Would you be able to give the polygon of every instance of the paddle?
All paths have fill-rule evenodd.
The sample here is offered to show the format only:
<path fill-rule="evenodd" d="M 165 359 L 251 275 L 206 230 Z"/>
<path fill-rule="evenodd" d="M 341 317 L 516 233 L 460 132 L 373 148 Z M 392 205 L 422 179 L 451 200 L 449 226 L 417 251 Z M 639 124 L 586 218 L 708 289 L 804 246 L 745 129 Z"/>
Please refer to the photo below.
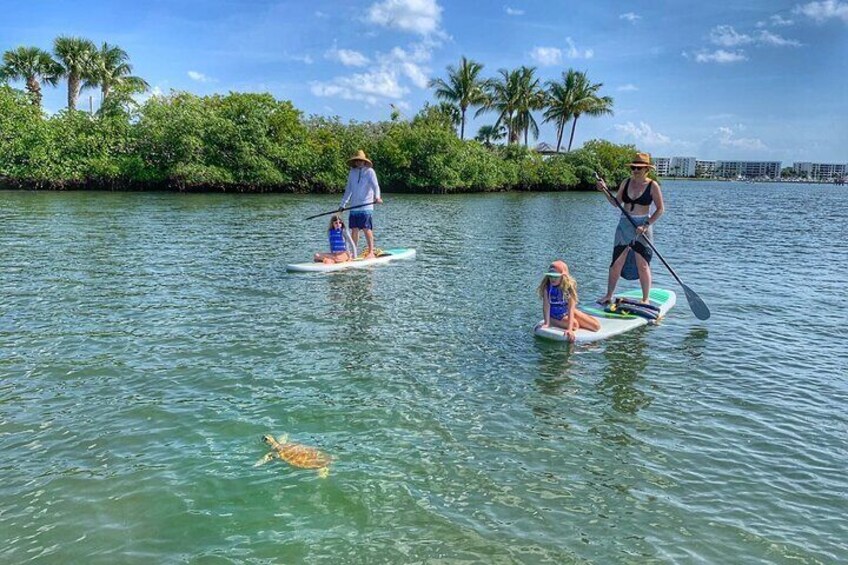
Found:
<path fill-rule="evenodd" d="M 710 316 L 710 310 L 697 293 L 684 283 L 648 238 L 643 238 L 643 240 L 653 251 L 684 290 L 690 308 L 696 317 L 701 320 L 707 320 Z M 610 191 L 601 177 L 595 172 L 595 176 L 598 181 L 602 183 L 602 187 L 607 196 L 613 200 L 621 211 L 635 228 L 639 228 L 637 224 L 617 199 Z"/>
<path fill-rule="evenodd" d="M 304 221 L 312 219 L 323 216 L 334 214 L 348 210 L 370 206 L 376 203 L 376 202 L 369 203 L 338 209 L 328 212 L 318 214 L 305 218 Z"/>

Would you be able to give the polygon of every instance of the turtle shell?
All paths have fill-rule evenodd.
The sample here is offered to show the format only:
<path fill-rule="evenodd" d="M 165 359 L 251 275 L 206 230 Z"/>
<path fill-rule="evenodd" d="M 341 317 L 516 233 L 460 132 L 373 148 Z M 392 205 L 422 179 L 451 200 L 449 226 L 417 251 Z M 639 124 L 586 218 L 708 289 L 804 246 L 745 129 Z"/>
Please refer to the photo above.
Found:
<path fill-rule="evenodd" d="M 303 445 L 291 443 L 287 443 L 280 446 L 277 450 L 281 459 L 295 467 L 311 469 L 318 469 L 326 467 L 330 464 L 331 458 L 322 452 L 314 448 Z"/>

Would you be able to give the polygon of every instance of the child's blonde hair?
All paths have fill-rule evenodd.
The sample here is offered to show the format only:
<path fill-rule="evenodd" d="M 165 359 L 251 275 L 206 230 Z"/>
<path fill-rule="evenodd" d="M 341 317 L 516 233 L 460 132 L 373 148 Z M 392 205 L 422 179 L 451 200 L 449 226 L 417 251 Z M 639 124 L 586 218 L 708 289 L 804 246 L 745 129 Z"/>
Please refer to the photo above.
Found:
<path fill-rule="evenodd" d="M 548 271 L 560 273 L 562 282 L 561 286 L 564 296 L 572 298 L 576 303 L 578 300 L 577 285 L 575 280 L 570 274 L 567 266 L 562 260 L 558 260 L 551 263 Z M 546 274 L 543 278 L 538 288 L 538 295 L 544 300 L 545 296 L 547 295 L 550 283 L 550 277 Z"/>

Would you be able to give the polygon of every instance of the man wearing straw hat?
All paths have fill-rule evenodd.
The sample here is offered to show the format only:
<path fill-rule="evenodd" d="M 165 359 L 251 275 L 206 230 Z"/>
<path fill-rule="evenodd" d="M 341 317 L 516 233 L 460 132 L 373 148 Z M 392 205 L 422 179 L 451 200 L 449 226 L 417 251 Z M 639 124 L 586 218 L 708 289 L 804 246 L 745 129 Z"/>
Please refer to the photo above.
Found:
<path fill-rule="evenodd" d="M 347 161 L 350 168 L 348 179 L 339 210 L 349 206 L 358 208 L 349 212 L 348 224 L 354 244 L 358 244 L 358 235 L 360 229 L 364 231 L 368 248 L 365 258 L 375 258 L 372 215 L 375 203 L 382 203 L 378 180 L 371 161 L 367 157 L 363 150 L 359 150 Z"/>

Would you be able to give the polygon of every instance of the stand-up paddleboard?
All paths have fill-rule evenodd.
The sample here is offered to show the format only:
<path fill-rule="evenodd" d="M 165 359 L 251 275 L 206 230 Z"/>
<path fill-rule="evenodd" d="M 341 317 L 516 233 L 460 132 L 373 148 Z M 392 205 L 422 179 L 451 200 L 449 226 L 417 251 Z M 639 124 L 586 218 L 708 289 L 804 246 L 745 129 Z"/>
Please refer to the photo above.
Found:
<path fill-rule="evenodd" d="M 576 343 L 584 343 L 602 340 L 651 323 L 645 317 L 619 312 L 605 312 L 604 306 L 597 303 L 591 306 L 579 308 L 584 312 L 598 319 L 601 326 L 597 333 L 582 329 L 576 332 Z M 676 295 L 673 291 L 656 288 L 650 290 L 649 298 L 652 305 L 658 306 L 660 319 L 676 304 Z M 564 330 L 554 327 L 541 328 L 542 320 L 536 326 L 534 330 L 535 335 L 542 338 L 558 341 L 568 341 Z M 640 288 L 616 295 L 628 299 L 640 300 L 642 296 Z"/>
<path fill-rule="evenodd" d="M 407 259 L 411 259 L 415 257 L 416 253 L 415 249 L 404 248 L 384 249 L 379 256 L 371 259 L 356 259 L 349 261 L 338 263 L 327 264 L 316 262 L 300 263 L 290 264 L 286 265 L 286 270 L 292 272 L 330 272 L 356 268 L 363 268 L 375 265 L 379 265 L 396 260 Z"/>

